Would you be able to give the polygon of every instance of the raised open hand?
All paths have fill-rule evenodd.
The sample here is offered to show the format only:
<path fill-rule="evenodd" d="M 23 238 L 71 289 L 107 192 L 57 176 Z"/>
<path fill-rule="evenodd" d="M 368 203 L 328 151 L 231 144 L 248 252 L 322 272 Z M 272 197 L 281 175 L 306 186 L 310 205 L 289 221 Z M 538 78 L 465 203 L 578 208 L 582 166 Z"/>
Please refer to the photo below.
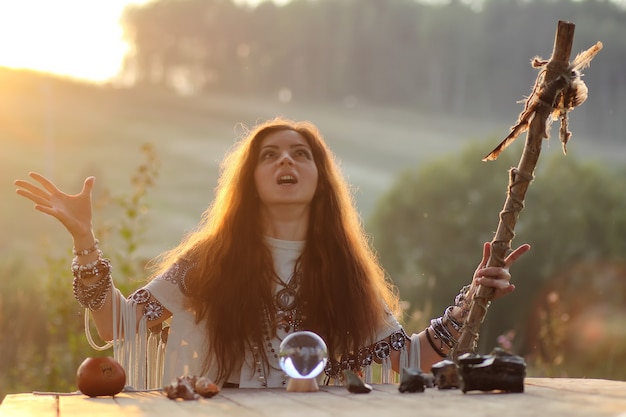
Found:
<path fill-rule="evenodd" d="M 43 176 L 32 171 L 29 176 L 41 185 L 37 185 L 23 180 L 17 180 L 13 183 L 18 187 L 16 193 L 34 202 L 35 204 L 35 209 L 58 219 L 68 231 L 73 236 L 75 240 L 92 234 L 92 191 L 95 181 L 95 177 L 89 177 L 85 179 L 82 191 L 78 194 L 72 195 L 67 194 L 58 189 L 52 182 Z"/>
<path fill-rule="evenodd" d="M 491 244 L 487 242 L 483 247 L 483 257 L 478 267 L 475 272 L 472 287 L 476 287 L 477 285 L 481 285 L 494 288 L 493 299 L 498 298 L 510 293 L 515 290 L 515 286 L 510 281 L 511 279 L 510 268 L 516 260 L 530 249 L 530 245 L 524 244 L 513 251 L 505 258 L 505 265 L 502 267 L 486 267 L 489 258 L 491 253 Z"/>

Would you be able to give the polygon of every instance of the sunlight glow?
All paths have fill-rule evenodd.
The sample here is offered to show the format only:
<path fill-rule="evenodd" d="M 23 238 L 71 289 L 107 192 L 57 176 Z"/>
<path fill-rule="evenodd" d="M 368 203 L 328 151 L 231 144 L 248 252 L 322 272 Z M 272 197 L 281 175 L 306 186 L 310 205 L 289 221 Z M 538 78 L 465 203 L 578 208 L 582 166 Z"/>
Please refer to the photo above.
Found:
<path fill-rule="evenodd" d="M 144 3 L 148 0 L 13 0 L 0 0 L 0 66 L 37 70 L 89 81 L 104 82 L 114 77 L 119 71 L 128 46 L 123 40 L 119 19 L 125 6 L 132 3 Z"/>
<path fill-rule="evenodd" d="M 29 69 L 99 83 L 111 81 L 119 74 L 124 58 L 129 48 L 123 39 L 123 32 L 119 22 L 124 7 L 130 4 L 143 4 L 152 0 L 0 0 L 0 66 L 22 69 Z M 236 0 L 237 2 L 255 5 L 264 0 Z M 284 4 L 290 0 L 271 0 L 278 4 Z"/>

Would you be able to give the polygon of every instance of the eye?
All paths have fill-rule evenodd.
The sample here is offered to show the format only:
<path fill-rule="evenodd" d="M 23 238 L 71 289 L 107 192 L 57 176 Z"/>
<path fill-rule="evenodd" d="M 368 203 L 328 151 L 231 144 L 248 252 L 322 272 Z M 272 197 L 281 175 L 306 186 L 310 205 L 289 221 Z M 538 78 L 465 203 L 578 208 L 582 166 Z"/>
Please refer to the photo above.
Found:
<path fill-rule="evenodd" d="M 270 159 L 275 158 L 276 153 L 272 150 L 268 149 L 261 152 L 260 156 L 260 160 L 266 160 Z"/>
<path fill-rule="evenodd" d="M 308 149 L 304 148 L 300 148 L 296 150 L 294 154 L 297 157 L 302 157 L 308 159 L 312 159 L 311 153 Z"/>

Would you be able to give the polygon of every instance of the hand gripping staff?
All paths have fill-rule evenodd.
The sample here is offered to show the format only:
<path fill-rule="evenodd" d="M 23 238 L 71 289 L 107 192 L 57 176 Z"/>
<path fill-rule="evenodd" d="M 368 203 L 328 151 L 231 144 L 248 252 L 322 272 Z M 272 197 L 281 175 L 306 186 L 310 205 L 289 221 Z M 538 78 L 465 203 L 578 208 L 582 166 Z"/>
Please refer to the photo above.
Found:
<path fill-rule="evenodd" d="M 579 54 L 570 65 L 569 61 L 572 47 L 575 24 L 559 20 L 555 38 L 552 56 L 547 62 L 535 56 L 532 62 L 533 67 L 538 68 L 539 73 L 531 93 L 525 102 L 524 108 L 508 136 L 482 161 L 495 160 L 501 152 L 523 132 L 528 130 L 527 137 L 519 165 L 509 170 L 509 181 L 505 203 L 499 215 L 500 219 L 495 236 L 491 244 L 491 253 L 487 266 L 504 267 L 506 255 L 511 251 L 511 242 L 514 237 L 514 228 L 520 212 L 524 206 L 524 197 L 533 175 L 540 153 L 543 139 L 549 139 L 549 129 L 553 120 L 560 120 L 560 140 L 566 153 L 566 145 L 571 135 L 567 125 L 568 112 L 586 100 L 588 89 L 580 77 L 580 71 L 589 65 L 591 60 L 602 48 L 602 43 L 598 42 L 586 51 Z M 483 286 L 479 286 L 470 304 L 470 309 L 457 344 L 453 351 L 452 355 L 456 360 L 461 354 L 474 352 L 479 335 L 479 328 L 485 318 L 488 306 L 493 294 L 493 288 Z"/>

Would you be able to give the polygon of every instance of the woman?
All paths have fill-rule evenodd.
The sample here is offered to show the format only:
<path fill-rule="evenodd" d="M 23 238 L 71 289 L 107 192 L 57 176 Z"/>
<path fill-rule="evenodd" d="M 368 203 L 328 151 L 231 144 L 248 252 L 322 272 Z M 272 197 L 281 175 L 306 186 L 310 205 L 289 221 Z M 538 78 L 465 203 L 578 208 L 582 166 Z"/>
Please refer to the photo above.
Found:
<path fill-rule="evenodd" d="M 504 268 L 485 267 L 491 247 L 485 243 L 482 260 L 470 286 L 463 289 L 455 304 L 421 333 L 408 337 L 396 319 L 398 300 L 369 246 L 348 189 L 323 138 L 312 123 L 275 119 L 256 126 L 225 159 L 214 201 L 206 211 L 198 227 L 175 248 L 159 257 L 155 273 L 149 283 L 126 299 L 113 287 L 110 262 L 104 258 L 93 232 L 91 196 L 95 178 L 87 178 L 79 195 L 67 195 L 38 173 L 29 174 L 39 185 L 17 179 L 17 193 L 33 201 L 36 209 L 60 220 L 74 240 L 74 293 L 81 305 L 91 310 L 100 336 L 105 340 L 139 340 L 141 347 L 119 355 L 137 387 L 161 384 L 161 369 L 142 370 L 139 359 L 148 355 L 148 363 L 157 362 L 159 347 L 148 337 L 148 346 L 143 346 L 149 329 L 160 329 L 165 319 L 170 322 L 162 373 L 164 382 L 181 375 L 206 375 L 224 386 L 257 387 L 282 387 L 287 379 L 278 366 L 277 353 L 281 339 L 297 330 L 313 330 L 326 341 L 331 359 L 326 369 L 326 377 L 337 380 L 346 367 L 363 373 L 368 380 L 372 359 L 383 364 L 383 382 L 391 382 L 391 368 L 397 371 L 410 364 L 426 370 L 452 350 L 468 307 L 467 299 L 478 284 L 495 288 L 496 298 L 514 290 L 508 268 L 530 247 L 524 244 L 509 255 Z"/>

